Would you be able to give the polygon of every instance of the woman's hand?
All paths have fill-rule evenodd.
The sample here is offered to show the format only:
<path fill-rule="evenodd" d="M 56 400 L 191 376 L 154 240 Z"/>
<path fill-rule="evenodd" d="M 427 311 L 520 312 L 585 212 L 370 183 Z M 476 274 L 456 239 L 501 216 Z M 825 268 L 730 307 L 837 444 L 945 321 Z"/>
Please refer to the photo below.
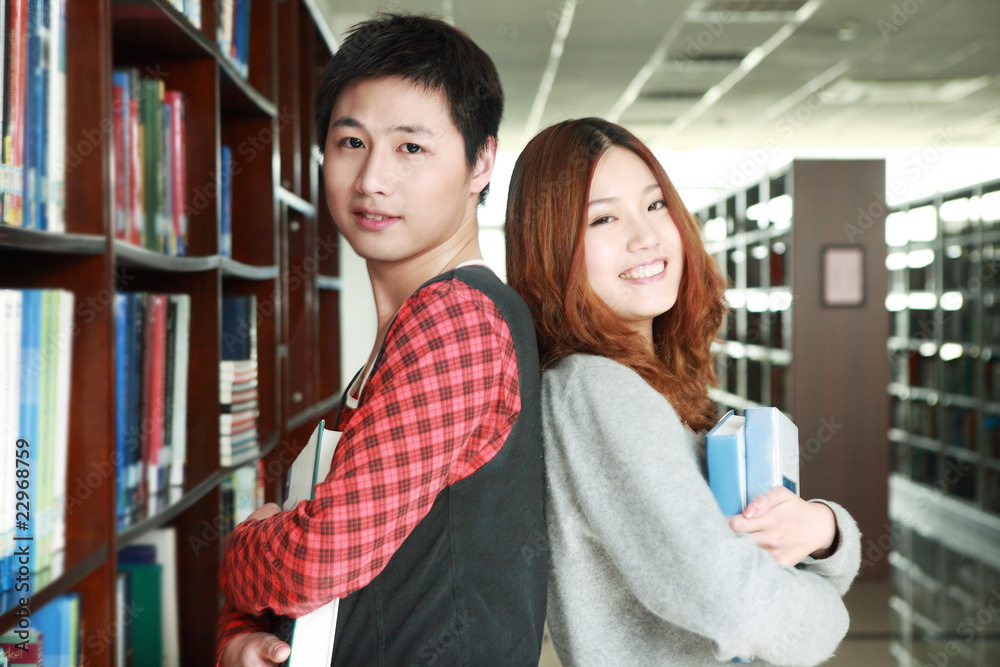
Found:
<path fill-rule="evenodd" d="M 230 640 L 223 651 L 220 663 L 221 667 L 273 667 L 282 663 L 290 656 L 290 646 L 275 635 L 263 632 L 256 632 L 239 635 Z"/>
<path fill-rule="evenodd" d="M 807 556 L 822 558 L 829 556 L 836 541 L 837 533 L 836 520 L 832 510 L 825 504 L 805 501 L 784 487 L 776 487 L 754 498 L 742 513 L 729 519 L 730 526 L 735 532 L 749 534 L 758 546 L 772 555 L 779 564 L 793 566 L 799 563 Z"/>

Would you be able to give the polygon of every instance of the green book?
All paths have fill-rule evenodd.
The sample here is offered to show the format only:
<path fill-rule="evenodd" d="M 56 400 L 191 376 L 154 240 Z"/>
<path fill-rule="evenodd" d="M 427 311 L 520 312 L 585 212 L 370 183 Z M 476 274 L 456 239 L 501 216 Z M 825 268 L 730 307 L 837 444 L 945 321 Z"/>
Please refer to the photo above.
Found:
<path fill-rule="evenodd" d="M 162 161 L 163 112 L 162 108 L 165 88 L 164 83 L 156 79 L 143 79 L 140 83 L 140 119 L 143 126 L 144 193 L 145 215 L 145 248 L 161 254 L 164 248 L 159 222 L 161 203 L 164 197 L 163 184 L 164 173 Z"/>
<path fill-rule="evenodd" d="M 119 563 L 118 570 L 129 575 L 129 593 L 128 606 L 133 619 L 131 629 L 133 665 L 160 665 L 162 661 L 162 640 L 162 566 L 154 563 L 133 564 Z"/>

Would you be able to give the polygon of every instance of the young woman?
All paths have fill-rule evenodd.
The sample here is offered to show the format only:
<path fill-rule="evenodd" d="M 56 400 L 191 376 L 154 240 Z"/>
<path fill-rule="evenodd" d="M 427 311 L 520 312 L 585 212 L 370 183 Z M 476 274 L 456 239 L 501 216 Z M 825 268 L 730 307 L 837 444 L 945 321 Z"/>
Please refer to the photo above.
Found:
<path fill-rule="evenodd" d="M 543 423 L 546 476 L 546 516 L 550 556 L 548 624 L 563 665 L 718 665 L 720 660 L 755 657 L 758 663 L 815 664 L 829 658 L 849 627 L 842 599 L 860 563 L 860 537 L 855 522 L 834 502 L 807 502 L 779 487 L 755 499 L 743 515 L 727 520 L 720 511 L 703 474 L 703 434 L 717 419 L 706 389 L 715 382 L 710 346 L 723 320 L 725 279 L 701 244 L 699 228 L 656 159 L 637 138 L 613 123 L 591 118 L 560 123 L 539 133 L 523 151 L 513 173 L 506 219 L 508 281 L 533 310 L 543 370 Z"/>

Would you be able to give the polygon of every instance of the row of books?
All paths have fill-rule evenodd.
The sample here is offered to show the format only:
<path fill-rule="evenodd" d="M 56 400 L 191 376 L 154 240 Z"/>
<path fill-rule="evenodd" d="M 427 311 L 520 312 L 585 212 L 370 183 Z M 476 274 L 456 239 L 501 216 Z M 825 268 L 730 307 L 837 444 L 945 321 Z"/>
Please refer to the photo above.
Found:
<path fill-rule="evenodd" d="M 10 608 L 15 595 L 15 536 L 33 537 L 32 559 L 29 563 L 35 590 L 61 573 L 65 541 L 70 388 L 72 358 L 74 295 L 69 291 L 46 289 L 0 290 L 0 454 L 0 544 L 2 551 L 0 574 L 4 608 Z"/>
<path fill-rule="evenodd" d="M 8 666 L 53 667 L 77 667 L 81 660 L 82 627 L 81 620 L 81 596 L 77 593 L 69 593 L 58 597 L 36 611 L 31 611 L 28 628 L 17 628 L 0 635 L 0 665 Z"/>
<path fill-rule="evenodd" d="M 119 526 L 124 527 L 141 517 L 169 487 L 183 485 L 186 456 L 187 397 L 191 308 L 189 294 L 153 294 L 137 292 L 117 294 L 115 302 L 116 415 L 117 511 Z"/>
<path fill-rule="evenodd" d="M 240 74 L 245 78 L 248 72 L 248 58 L 251 0 L 217 0 L 219 21 L 217 31 L 217 42 L 221 53 L 229 59 Z"/>
<path fill-rule="evenodd" d="M 65 0 L 3 0 L 0 10 L 0 52 L 3 62 L 0 78 L 0 123 L 3 139 L 3 157 L 0 169 L 0 190 L 3 222 L 11 225 L 58 232 L 64 230 L 65 179 L 67 166 L 75 156 L 67 154 L 66 127 L 66 91 Z"/>
<path fill-rule="evenodd" d="M 222 359 L 220 363 L 220 465 L 231 465 L 259 450 L 259 441 L 257 421 L 259 411 L 258 392 L 258 366 L 256 336 L 256 301 L 254 296 L 223 296 L 222 313 Z"/>
<path fill-rule="evenodd" d="M 137 68 L 114 70 L 113 79 L 114 192 L 114 223 L 115 237 L 158 253 L 173 255 L 186 255 L 187 216 L 186 199 L 186 142 L 184 96 L 180 91 L 166 90 L 164 81 L 141 77 Z"/>

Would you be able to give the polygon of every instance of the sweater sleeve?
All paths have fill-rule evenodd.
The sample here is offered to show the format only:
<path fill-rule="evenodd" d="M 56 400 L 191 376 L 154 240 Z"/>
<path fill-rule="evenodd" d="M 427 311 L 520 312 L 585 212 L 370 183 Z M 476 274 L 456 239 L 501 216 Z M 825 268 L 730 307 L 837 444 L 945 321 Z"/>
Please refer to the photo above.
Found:
<path fill-rule="evenodd" d="M 834 502 L 823 500 L 816 500 L 812 502 L 821 502 L 831 508 L 834 513 L 837 525 L 837 542 L 835 551 L 826 558 L 820 559 L 807 558 L 796 567 L 819 574 L 833 583 L 840 595 L 844 595 L 850 587 L 859 571 L 861 558 L 861 536 L 860 531 L 853 517 L 840 505 Z"/>
<path fill-rule="evenodd" d="M 718 660 L 751 655 L 776 664 L 816 664 L 828 658 L 846 633 L 849 619 L 836 586 L 823 576 L 822 566 L 814 563 L 803 569 L 780 566 L 769 554 L 758 548 L 750 537 L 732 532 L 701 472 L 687 432 L 669 403 L 629 368 L 608 359 L 580 355 L 569 358 L 544 376 L 546 435 L 546 465 L 556 471 L 548 479 L 569 486 L 575 518 L 603 547 L 635 601 L 670 623 L 712 640 Z"/>

